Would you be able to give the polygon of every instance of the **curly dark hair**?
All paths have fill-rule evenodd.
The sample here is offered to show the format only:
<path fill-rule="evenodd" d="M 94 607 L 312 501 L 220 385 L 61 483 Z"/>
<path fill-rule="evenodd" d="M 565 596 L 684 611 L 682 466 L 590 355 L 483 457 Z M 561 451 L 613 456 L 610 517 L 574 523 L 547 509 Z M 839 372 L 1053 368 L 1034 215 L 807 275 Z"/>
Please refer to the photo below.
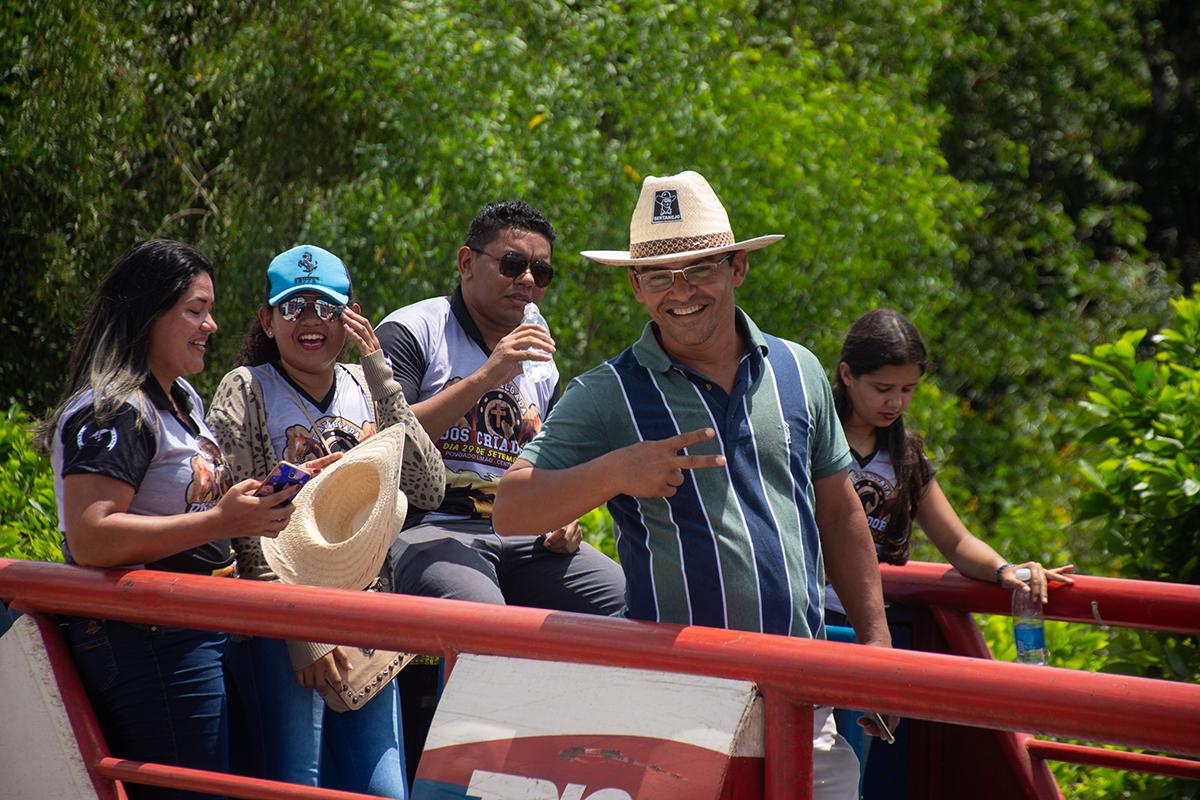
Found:
<path fill-rule="evenodd" d="M 855 377 L 872 373 L 885 366 L 916 364 L 924 374 L 927 367 L 927 353 L 919 332 L 905 316 L 891 309 L 878 308 L 864 314 L 853 323 L 843 344 L 840 359 Z M 892 462 L 896 478 L 897 502 L 879 546 L 879 560 L 890 564 L 905 564 L 909 557 L 912 523 L 916 515 L 922 488 L 922 480 L 920 464 L 923 452 L 922 436 L 906 430 L 902 414 L 889 427 L 876 430 L 877 441 L 886 449 Z M 832 390 L 839 419 L 844 423 L 852 413 L 851 400 L 839 372 L 835 370 L 835 380 Z"/>
<path fill-rule="evenodd" d="M 549 220 L 538 210 L 519 200 L 508 200 L 488 204 L 476 216 L 470 226 L 464 244 L 472 249 L 479 249 L 493 242 L 502 230 L 516 229 L 542 235 L 548 240 L 552 251 L 557 234 Z"/>

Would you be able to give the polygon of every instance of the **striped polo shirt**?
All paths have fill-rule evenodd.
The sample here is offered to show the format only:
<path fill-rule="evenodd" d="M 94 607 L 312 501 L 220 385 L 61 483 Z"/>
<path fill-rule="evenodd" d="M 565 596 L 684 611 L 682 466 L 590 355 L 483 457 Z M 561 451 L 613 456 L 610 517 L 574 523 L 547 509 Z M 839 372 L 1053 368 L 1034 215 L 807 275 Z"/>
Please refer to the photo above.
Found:
<path fill-rule="evenodd" d="M 607 503 L 616 526 L 617 550 L 627 577 L 627 608 L 631 618 L 809 637 L 822 637 L 824 568 L 814 510 L 813 482 L 847 467 L 851 456 L 837 417 L 826 375 L 814 355 L 798 344 L 762 333 L 740 308 L 736 322 L 750 350 L 740 363 L 732 393 L 668 357 L 657 340 L 653 323 L 648 323 L 638 342 L 610 360 L 573 380 L 536 437 L 519 456 L 545 470 L 570 467 L 643 440 L 657 440 L 704 427 L 714 427 L 718 437 L 689 447 L 690 454 L 725 454 L 725 467 L 684 471 L 684 483 L 672 498 L 637 498 L 620 494 Z"/>

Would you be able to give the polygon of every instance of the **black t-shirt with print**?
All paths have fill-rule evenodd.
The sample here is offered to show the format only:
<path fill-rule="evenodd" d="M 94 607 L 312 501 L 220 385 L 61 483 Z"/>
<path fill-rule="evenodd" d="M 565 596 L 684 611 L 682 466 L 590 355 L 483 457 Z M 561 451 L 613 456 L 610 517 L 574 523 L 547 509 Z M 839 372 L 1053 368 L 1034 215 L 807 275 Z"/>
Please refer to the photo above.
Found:
<path fill-rule="evenodd" d="M 180 379 L 172 388 L 172 396 L 185 416 L 177 418 L 163 389 L 153 380 L 143 385 L 143 396 L 149 399 L 152 411 L 142 420 L 133 405 L 127 402 L 112 416 L 99 423 L 89 393 L 81 394 L 63 416 L 52 457 L 56 470 L 56 489 L 62 518 L 61 482 L 67 475 L 96 474 L 115 478 L 135 488 L 128 513 L 161 516 L 202 511 L 214 507 L 228 486 L 218 445 L 203 420 L 202 402 L 191 387 Z M 206 574 L 223 569 L 233 562 L 227 532 L 214 531 L 214 540 L 145 565 L 150 569 Z M 63 535 L 63 552 L 68 561 L 73 561 Z"/>

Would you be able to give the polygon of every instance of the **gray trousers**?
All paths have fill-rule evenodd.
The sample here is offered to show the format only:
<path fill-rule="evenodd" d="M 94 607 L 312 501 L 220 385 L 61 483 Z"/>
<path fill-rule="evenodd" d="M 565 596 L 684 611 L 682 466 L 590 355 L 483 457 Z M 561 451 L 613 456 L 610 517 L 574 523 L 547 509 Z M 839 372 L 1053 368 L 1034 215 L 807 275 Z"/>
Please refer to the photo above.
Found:
<path fill-rule="evenodd" d="M 390 549 L 390 561 L 394 570 L 394 591 L 407 594 L 613 616 L 624 611 L 625 576 L 617 563 L 585 542 L 575 554 L 567 555 L 546 550 L 536 536 L 500 536 L 494 533 L 489 520 L 458 520 L 419 524 L 402 532 Z"/>

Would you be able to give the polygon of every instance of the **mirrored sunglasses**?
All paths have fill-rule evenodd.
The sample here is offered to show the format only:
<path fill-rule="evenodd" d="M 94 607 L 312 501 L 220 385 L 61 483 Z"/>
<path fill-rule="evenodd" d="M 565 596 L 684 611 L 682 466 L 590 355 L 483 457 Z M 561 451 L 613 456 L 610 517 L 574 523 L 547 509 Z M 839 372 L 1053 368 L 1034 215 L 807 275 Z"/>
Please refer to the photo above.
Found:
<path fill-rule="evenodd" d="M 548 261 L 540 259 L 531 262 L 525 255 L 512 251 L 507 251 L 500 258 L 484 251 L 472 247 L 471 250 L 497 261 L 500 273 L 507 278 L 515 280 L 529 270 L 537 287 L 544 288 L 550 284 L 553 278 L 553 268 Z"/>
<path fill-rule="evenodd" d="M 283 319 L 290 322 L 294 322 L 301 318 L 309 304 L 309 300 L 303 297 L 291 297 L 278 306 Z M 311 301 L 317 318 L 326 322 L 340 317 L 345 308 L 344 305 L 320 299 Z"/>

